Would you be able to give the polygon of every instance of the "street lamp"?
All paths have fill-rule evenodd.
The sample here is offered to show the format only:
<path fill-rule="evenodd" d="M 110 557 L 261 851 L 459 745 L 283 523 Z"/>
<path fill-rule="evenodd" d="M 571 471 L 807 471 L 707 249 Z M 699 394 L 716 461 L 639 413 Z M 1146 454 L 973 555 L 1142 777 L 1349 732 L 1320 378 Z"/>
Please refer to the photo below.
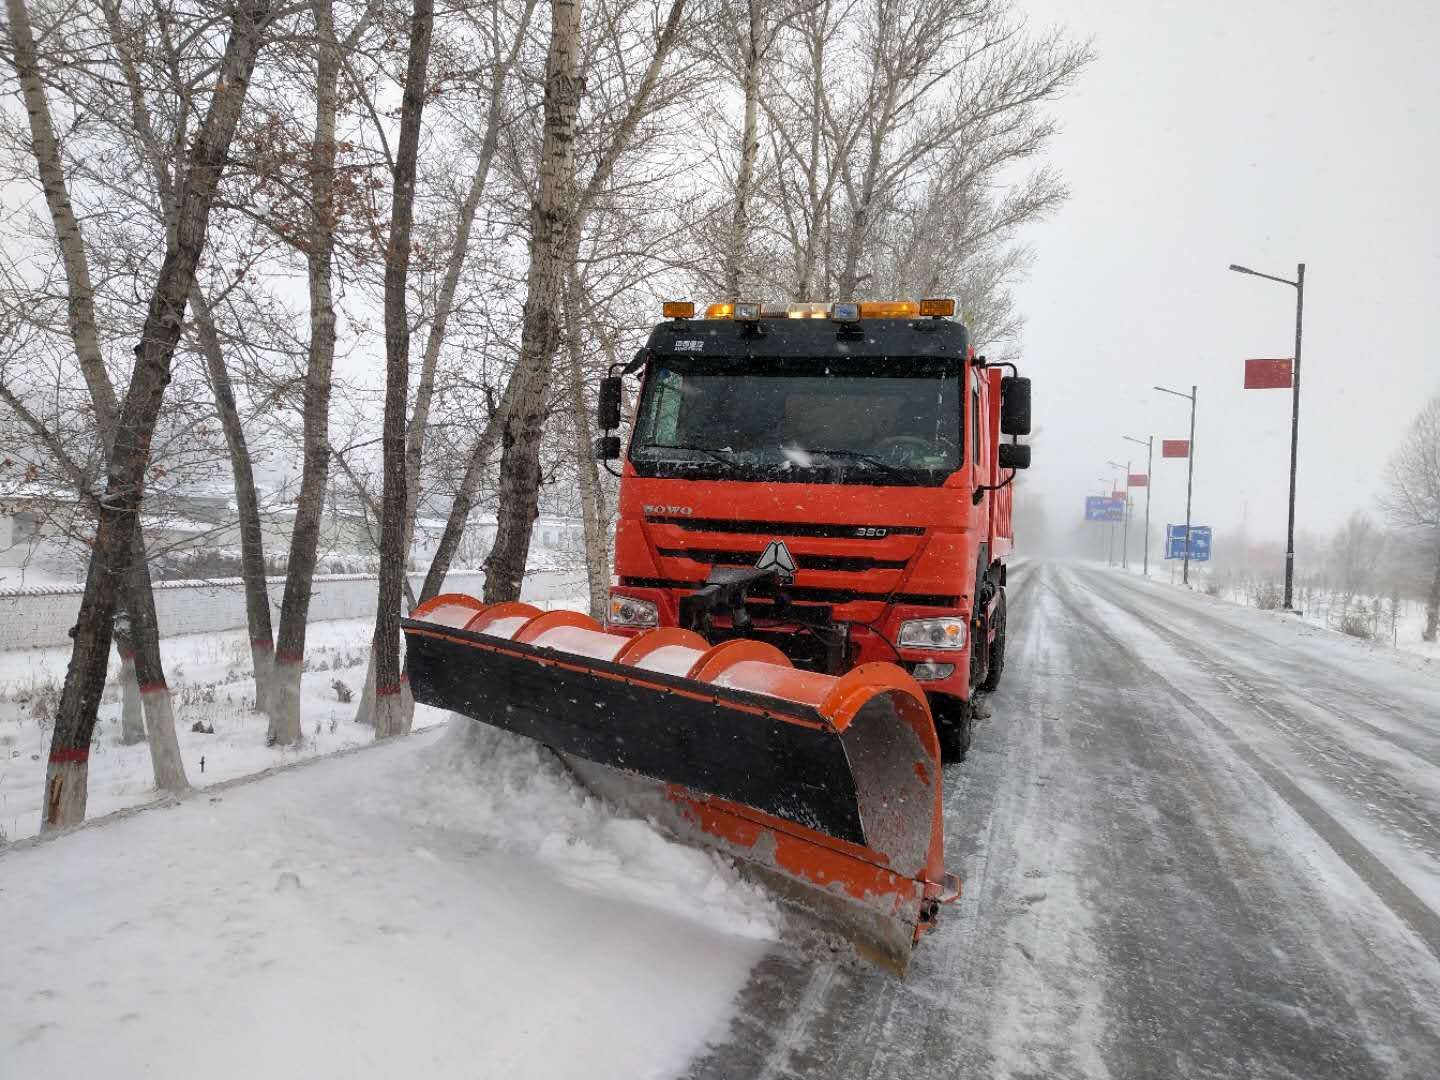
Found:
<path fill-rule="evenodd" d="M 1148 579 L 1148 554 L 1150 546 L 1150 511 L 1151 491 L 1153 487 L 1153 434 L 1144 440 L 1128 436 L 1121 436 L 1127 441 L 1147 446 L 1146 502 L 1145 519 L 1145 534 L 1144 563 L 1143 573 Z"/>
<path fill-rule="evenodd" d="M 1298 436 L 1301 378 L 1301 356 L 1305 263 L 1297 263 L 1297 279 L 1292 280 L 1259 272 L 1244 266 L 1230 264 L 1229 269 L 1235 272 L 1263 278 L 1293 287 L 1296 291 L 1295 336 L 1293 364 L 1292 409 L 1292 432 L 1290 458 L 1289 493 L 1285 571 L 1284 608 L 1293 611 L 1294 537 Z"/>
<path fill-rule="evenodd" d="M 1121 563 L 1122 569 L 1128 569 L 1128 528 L 1130 513 L 1129 478 L 1129 472 L 1130 464 L 1128 460 L 1123 467 L 1125 477 L 1124 498 L 1124 504 L 1122 514 L 1122 558 Z M 1123 468 L 1120 464 L 1112 460 L 1107 463 L 1117 470 Z"/>
<path fill-rule="evenodd" d="M 1192 385 L 1192 390 L 1190 394 L 1155 385 L 1156 390 L 1184 398 L 1190 400 L 1190 436 L 1187 448 L 1187 491 L 1182 582 L 1188 586 L 1188 567 L 1190 559 L 1190 540 L 1194 450 L 1196 401 L 1199 387 Z"/>

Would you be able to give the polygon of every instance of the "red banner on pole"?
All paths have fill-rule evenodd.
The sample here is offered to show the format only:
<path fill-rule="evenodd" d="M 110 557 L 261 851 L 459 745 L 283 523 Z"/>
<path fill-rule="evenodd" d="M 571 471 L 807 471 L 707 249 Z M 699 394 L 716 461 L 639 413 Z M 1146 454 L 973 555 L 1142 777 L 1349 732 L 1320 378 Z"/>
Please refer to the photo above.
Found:
<path fill-rule="evenodd" d="M 1292 361 L 1289 357 L 1281 359 L 1246 359 L 1245 364 L 1244 389 L 1284 388 L 1288 389 L 1292 387 Z"/>
<path fill-rule="evenodd" d="M 1144 487 L 1148 486 L 1148 474 L 1129 474 L 1128 479 L 1128 485 L 1131 487 Z"/>
<path fill-rule="evenodd" d="M 1170 440 L 1162 440 L 1162 458 L 1187 458 L 1189 454 L 1189 440 Z"/>

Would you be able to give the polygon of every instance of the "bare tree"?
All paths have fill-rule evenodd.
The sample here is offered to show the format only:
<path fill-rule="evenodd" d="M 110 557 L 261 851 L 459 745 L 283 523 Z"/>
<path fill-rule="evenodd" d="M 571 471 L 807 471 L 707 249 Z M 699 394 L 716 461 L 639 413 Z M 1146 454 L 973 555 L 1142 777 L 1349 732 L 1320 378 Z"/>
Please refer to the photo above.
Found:
<path fill-rule="evenodd" d="M 373 647 L 375 655 L 375 731 L 377 739 L 405 733 L 412 713 L 402 699 L 403 684 L 399 655 L 399 626 L 402 585 L 407 566 L 405 414 L 409 388 L 410 326 L 406 302 L 406 287 L 410 260 L 417 157 L 434 20 L 433 0 L 415 0 L 411 20 L 407 69 L 404 82 L 399 133 L 394 172 L 391 222 L 385 273 L 385 306 L 386 380 L 383 441 L 384 487 L 381 524 L 379 594 Z"/>
<path fill-rule="evenodd" d="M 743 0 L 738 10 L 726 9 L 726 23 L 735 27 L 734 40 L 729 55 L 722 54 L 721 61 L 730 76 L 740 87 L 743 103 L 739 157 L 734 184 L 734 195 L 729 234 L 725 247 L 721 295 L 734 300 L 740 296 L 742 266 L 747 265 L 747 246 L 750 222 L 750 206 L 760 148 L 759 125 L 763 74 L 783 29 L 819 6 L 819 0 Z"/>
<path fill-rule="evenodd" d="M 539 162 L 539 182 L 532 209 L 531 248 L 519 359 L 512 380 L 516 388 L 512 401 L 502 406 L 502 459 L 499 494 L 501 508 L 495 544 L 486 563 L 485 602 L 518 599 L 540 488 L 539 450 L 550 365 L 562 331 L 559 310 L 570 243 L 567 234 L 574 216 L 575 135 L 582 88 L 580 65 L 581 0 L 553 0 L 544 96 L 544 133 Z"/>
<path fill-rule="evenodd" d="M 1426 600 L 1426 617 L 1423 635 L 1425 641 L 1434 642 L 1440 634 L 1440 394 L 1430 400 L 1415 419 L 1390 463 L 1387 472 L 1387 491 L 1382 503 L 1389 522 L 1396 528 L 1418 537 L 1420 551 L 1428 553 L 1433 570 Z"/>
<path fill-rule="evenodd" d="M 215 321 L 203 289 L 197 284 L 192 290 L 190 308 L 227 447 L 239 518 L 241 551 L 241 574 L 245 592 L 247 624 L 256 690 L 256 709 L 269 714 L 274 710 L 274 643 L 263 540 L 263 530 L 251 452 Z"/>
<path fill-rule="evenodd" d="M 232 10 L 228 37 L 208 109 L 188 152 L 181 175 L 176 230 L 153 290 L 129 385 L 119 415 L 80 614 L 73 632 L 75 642 L 59 704 L 48 765 L 42 827 L 48 830 L 79 824 L 85 815 L 89 751 L 105 676 L 118 588 L 133 548 L 153 434 L 180 334 L 197 264 L 203 252 L 210 210 L 270 15 L 269 0 L 249 0 Z"/>
<path fill-rule="evenodd" d="M 69 330 L 94 411 L 95 423 L 107 457 L 113 456 L 120 420 L 115 394 L 104 360 L 96 324 L 95 295 L 83 231 L 73 209 L 40 66 L 33 30 L 24 0 L 6 0 L 13 59 L 19 75 L 29 121 L 33 153 L 65 269 Z M 128 667 L 133 670 L 146 717 L 155 783 L 161 790 L 180 791 L 188 787 L 174 730 L 173 704 L 160 658 L 158 627 L 143 537 L 137 527 L 126 541 L 130 563 L 119 568 L 126 581 L 119 587 L 127 615 L 126 648 L 132 650 L 128 666 L 122 650 L 122 679 L 128 687 Z M 135 742 L 137 734 L 134 709 L 122 710 L 124 739 Z M 89 483 L 74 470 L 83 497 Z"/>
<path fill-rule="evenodd" d="M 531 254 L 519 357 L 500 408 L 502 428 L 496 540 L 486 561 L 485 601 L 517 600 L 527 562 L 542 475 L 539 450 L 547 416 L 547 390 L 554 355 L 562 336 L 561 306 L 567 268 L 576 264 L 586 220 L 610 185 L 623 158 L 631 150 L 640 124 L 657 110 L 656 90 L 667 63 L 678 45 L 687 0 L 672 0 L 643 72 L 630 91 L 620 97 L 617 120 L 597 152 L 594 168 L 584 186 L 576 186 L 574 141 L 581 90 L 573 45 L 556 46 L 555 36 L 563 27 L 554 23 L 546 87 L 545 130 L 540 162 L 540 183 L 532 208 Z M 577 3 L 573 32 L 578 42 L 579 16 Z M 677 87 L 670 87 L 667 101 L 684 92 Z M 560 62 L 571 65 L 557 76 Z"/>
<path fill-rule="evenodd" d="M 1334 578 L 1342 593 L 1344 605 L 1347 610 L 1352 598 L 1369 596 L 1373 588 L 1376 574 L 1384 554 L 1385 535 L 1371 518 L 1362 511 L 1355 511 L 1332 538 L 1330 554 Z"/>

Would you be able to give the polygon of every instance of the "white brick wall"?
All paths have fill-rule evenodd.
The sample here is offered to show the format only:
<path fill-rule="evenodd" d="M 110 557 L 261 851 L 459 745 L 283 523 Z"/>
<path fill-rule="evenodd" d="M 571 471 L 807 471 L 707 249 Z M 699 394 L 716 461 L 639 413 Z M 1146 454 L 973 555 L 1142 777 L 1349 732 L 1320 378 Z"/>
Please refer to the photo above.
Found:
<path fill-rule="evenodd" d="M 0 649 L 69 645 L 68 631 L 76 621 L 84 586 L 66 585 L 0 591 Z M 156 606 L 162 637 L 243 628 L 246 624 L 243 586 L 238 578 L 215 581 L 156 582 L 155 591 Z M 310 607 L 311 621 L 371 617 L 375 610 L 377 579 L 374 575 L 317 575 Z M 527 577 L 523 594 L 527 600 L 558 600 L 584 586 L 570 575 L 555 571 L 541 571 Z M 457 571 L 448 576 L 445 590 L 480 595 L 485 575 L 479 571 Z M 271 578 L 269 594 L 276 621 L 284 583 L 283 578 Z M 412 586 L 418 591 L 423 580 L 422 574 L 411 574 Z"/>

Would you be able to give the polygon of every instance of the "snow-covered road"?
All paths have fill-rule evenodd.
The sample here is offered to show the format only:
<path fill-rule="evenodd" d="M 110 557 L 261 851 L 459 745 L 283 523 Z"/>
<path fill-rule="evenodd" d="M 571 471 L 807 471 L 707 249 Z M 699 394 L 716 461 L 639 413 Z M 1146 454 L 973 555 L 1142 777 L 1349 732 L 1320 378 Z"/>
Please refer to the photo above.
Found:
<path fill-rule="evenodd" d="M 1275 615 L 1242 609 L 1103 569 L 1033 564 L 1012 575 L 1010 664 L 967 764 L 946 770 L 948 862 L 963 877 L 967 895 L 916 956 L 906 983 L 781 951 L 770 953 L 747 984 L 732 1039 L 691 1065 L 689 1077 L 1001 1078 L 1080 1077 L 1434 1078 L 1440 1071 L 1440 668 Z"/>
<path fill-rule="evenodd" d="M 774 908 L 717 859 L 668 843 L 645 824 L 605 813 L 531 743 L 467 726 L 325 761 L 0 855 L 0 1076 L 596 1077 L 779 1078 L 1360 1078 L 1440 1077 L 1440 664 L 1101 568 L 1030 563 L 1011 573 L 1010 662 L 968 763 L 946 770 L 947 860 L 967 891 L 918 950 L 906 981 L 774 941 Z"/>

